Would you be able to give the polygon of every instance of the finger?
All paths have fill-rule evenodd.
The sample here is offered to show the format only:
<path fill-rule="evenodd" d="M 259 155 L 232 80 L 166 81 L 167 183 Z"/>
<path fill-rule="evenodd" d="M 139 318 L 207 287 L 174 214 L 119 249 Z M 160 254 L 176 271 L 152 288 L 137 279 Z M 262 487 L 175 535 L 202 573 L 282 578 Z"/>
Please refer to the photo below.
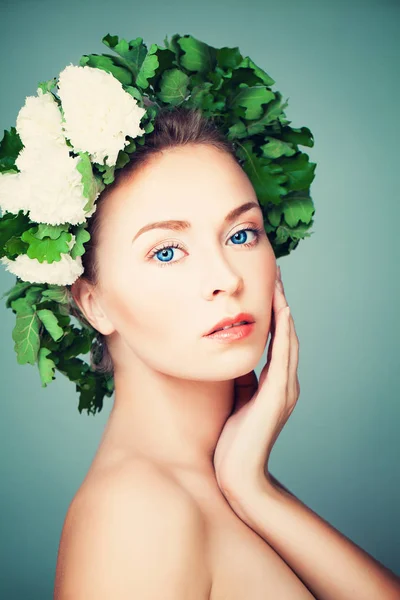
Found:
<path fill-rule="evenodd" d="M 275 291 L 273 299 L 273 305 L 274 313 L 278 313 L 282 308 L 288 305 L 285 295 L 283 285 L 278 273 L 275 282 Z"/>
<path fill-rule="evenodd" d="M 282 391 L 287 389 L 288 381 L 288 374 L 290 359 L 290 310 L 287 305 L 281 308 L 278 315 L 277 334 L 274 340 L 274 345 L 272 353 L 270 369 L 272 378 L 276 384 Z"/>
<path fill-rule="evenodd" d="M 289 308 L 287 304 L 281 307 L 275 317 L 276 322 L 274 338 L 271 341 L 271 353 L 269 347 L 270 362 L 267 362 L 261 372 L 259 380 L 259 387 L 262 386 L 267 376 L 273 386 L 283 392 L 287 389 L 289 360 L 290 356 L 290 321 L 287 312 Z"/>
<path fill-rule="evenodd" d="M 291 337 L 290 346 L 290 350 L 289 373 L 288 377 L 289 379 L 288 388 L 290 391 L 290 396 L 289 400 L 294 404 L 296 403 L 299 395 L 298 367 L 299 357 L 299 342 L 297 334 L 295 328 L 294 321 L 292 315 L 290 317 L 290 339 Z"/>
<path fill-rule="evenodd" d="M 289 336 L 290 354 L 288 370 L 288 402 L 292 404 L 296 403 L 299 393 L 300 386 L 299 385 L 297 370 L 298 370 L 299 343 L 294 324 L 293 317 L 290 313 L 289 323 L 290 321 Z M 275 300 L 275 305 L 279 306 L 279 303 L 283 304 L 287 303 L 282 282 L 278 280 L 276 288 L 276 293 L 280 298 Z"/>
<path fill-rule="evenodd" d="M 298 358 L 298 338 L 294 326 L 294 322 L 292 314 L 289 315 L 289 328 L 288 332 L 289 342 L 289 352 L 288 375 L 287 388 L 289 396 L 287 402 L 292 403 L 296 401 L 297 397 L 298 380 L 297 376 Z M 274 300 L 274 305 L 280 310 L 280 306 L 287 306 L 287 302 L 282 281 L 280 277 L 280 267 L 277 268 L 276 293 L 276 297 Z"/>
<path fill-rule="evenodd" d="M 273 311 L 272 312 L 270 324 L 270 338 L 268 350 L 267 355 L 267 363 L 270 363 L 272 353 L 272 349 L 275 332 L 275 317 Z"/>
<path fill-rule="evenodd" d="M 287 306 L 287 302 L 284 295 L 283 291 L 283 287 L 277 274 L 275 282 L 275 286 L 273 298 L 271 319 L 270 330 L 271 336 L 268 349 L 267 356 L 267 364 L 266 371 L 268 371 L 272 356 L 275 335 L 276 325 L 276 313 L 280 311 L 283 307 Z"/>

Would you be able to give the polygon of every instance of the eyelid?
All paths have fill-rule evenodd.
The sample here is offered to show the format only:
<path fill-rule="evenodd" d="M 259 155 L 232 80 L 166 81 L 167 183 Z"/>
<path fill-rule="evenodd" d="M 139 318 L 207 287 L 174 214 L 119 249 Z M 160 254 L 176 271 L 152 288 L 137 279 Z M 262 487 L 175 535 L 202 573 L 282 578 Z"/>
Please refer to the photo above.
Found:
<path fill-rule="evenodd" d="M 239 230 L 251 227 L 264 229 L 263 219 L 259 225 L 258 220 L 260 219 L 254 219 L 252 222 L 248 221 L 243 224 L 238 224 L 233 226 L 230 232 L 227 237 L 229 238 L 236 233 L 235 228 L 239 226 Z M 168 243 L 173 243 L 178 242 L 178 238 L 168 238 L 167 240 L 158 242 L 154 247 L 153 244 L 149 252 L 153 249 L 161 244 Z M 185 235 L 189 232 L 185 230 L 178 235 Z"/>
<path fill-rule="evenodd" d="M 151 261 L 156 254 L 163 249 L 167 249 L 171 247 L 183 250 L 179 241 L 171 239 L 167 239 L 153 247 L 146 255 L 146 259 Z M 254 223 L 241 224 L 237 230 L 231 232 L 228 236 L 228 241 L 234 235 L 239 232 L 246 230 L 253 230 L 258 239 L 265 233 L 264 225 L 262 224 L 261 226 L 253 222 Z M 239 243 L 238 246 L 242 246 Z M 179 262 L 178 260 L 173 262 Z"/>
<path fill-rule="evenodd" d="M 245 222 L 244 224 L 238 225 L 233 226 L 230 233 L 227 235 L 228 239 L 237 232 L 234 231 L 236 227 L 239 227 L 239 230 L 249 227 L 259 227 L 258 223 L 252 222 Z M 161 244 L 168 243 L 173 243 L 178 242 L 178 238 L 168 238 L 167 240 L 157 243 L 153 248 L 157 247 Z M 181 234 L 186 234 L 187 232 L 182 230 Z"/>

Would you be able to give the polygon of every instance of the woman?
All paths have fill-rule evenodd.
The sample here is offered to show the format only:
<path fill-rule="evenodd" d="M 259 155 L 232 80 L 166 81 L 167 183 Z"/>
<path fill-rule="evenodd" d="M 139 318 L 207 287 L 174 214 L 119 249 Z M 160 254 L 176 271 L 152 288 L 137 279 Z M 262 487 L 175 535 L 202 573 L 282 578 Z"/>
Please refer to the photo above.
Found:
<path fill-rule="evenodd" d="M 60 541 L 55 586 L 55 600 L 144 598 L 236 600 L 270 598 L 291 599 L 400 598 L 399 579 L 293 497 L 266 469 L 271 449 L 298 398 L 297 361 L 298 341 L 281 284 L 277 284 L 277 267 L 274 253 L 263 226 L 263 215 L 253 187 L 220 133 L 196 111 L 177 110 L 158 115 L 155 131 L 98 201 L 89 225 L 92 240 L 83 257 L 84 273 L 71 287 L 72 302 L 103 339 L 103 358 L 96 368 L 113 372 L 115 387 L 114 404 L 99 447 L 87 475 L 69 507 Z M 231 329 L 232 334 L 209 335 L 225 318 L 253 323 Z M 263 353 L 270 330 L 272 339 L 258 389 L 254 371 Z M 252 388 L 235 387 L 250 382 Z"/>

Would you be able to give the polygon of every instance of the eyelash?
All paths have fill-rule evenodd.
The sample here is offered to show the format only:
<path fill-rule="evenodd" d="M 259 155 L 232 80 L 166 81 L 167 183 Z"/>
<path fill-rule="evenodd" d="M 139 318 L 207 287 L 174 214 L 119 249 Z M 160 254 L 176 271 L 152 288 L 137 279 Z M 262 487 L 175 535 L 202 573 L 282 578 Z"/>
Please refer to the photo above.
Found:
<path fill-rule="evenodd" d="M 250 227 L 236 231 L 231 237 L 240 233 L 244 231 L 252 231 L 255 235 L 255 239 L 252 243 L 238 244 L 234 244 L 239 246 L 246 247 L 256 246 L 259 242 L 260 237 L 264 231 L 264 229 L 256 227 Z M 172 243 L 161 246 L 154 249 L 151 254 L 148 258 L 148 260 L 152 260 L 155 255 L 162 250 L 172 248 L 183 249 L 181 245 L 177 243 Z M 169 261 L 165 262 L 161 261 L 156 261 L 161 267 L 168 266 L 180 261 Z"/>

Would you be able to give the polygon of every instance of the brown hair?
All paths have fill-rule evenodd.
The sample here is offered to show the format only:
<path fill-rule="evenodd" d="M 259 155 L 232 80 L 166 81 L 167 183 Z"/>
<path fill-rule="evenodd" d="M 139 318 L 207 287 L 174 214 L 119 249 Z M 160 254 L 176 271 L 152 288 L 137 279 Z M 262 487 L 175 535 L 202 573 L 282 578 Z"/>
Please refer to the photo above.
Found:
<path fill-rule="evenodd" d="M 200 109 L 194 108 L 176 107 L 172 108 L 164 107 L 159 110 L 153 122 L 154 130 L 146 136 L 143 146 L 138 145 L 134 152 L 130 156 L 130 162 L 120 169 L 115 171 L 115 178 L 112 184 L 108 185 L 96 200 L 97 208 L 93 215 L 88 219 L 86 227 L 91 237 L 85 245 L 85 252 L 82 257 L 84 272 L 81 276 L 94 286 L 98 284 L 98 266 L 96 252 L 99 229 L 101 225 L 101 208 L 107 196 L 120 182 L 125 181 L 127 177 L 142 166 L 148 163 L 151 158 L 159 152 L 169 148 L 189 144 L 200 144 L 211 145 L 223 152 L 230 154 L 235 161 L 240 165 L 233 142 L 230 142 L 220 130 L 212 118 L 205 117 Z M 90 351 L 90 363 L 92 369 L 99 372 L 112 374 L 113 370 L 112 359 L 108 349 L 105 336 L 98 331 Z M 69 288 L 70 313 L 87 326 L 91 326 L 75 303 Z"/>

